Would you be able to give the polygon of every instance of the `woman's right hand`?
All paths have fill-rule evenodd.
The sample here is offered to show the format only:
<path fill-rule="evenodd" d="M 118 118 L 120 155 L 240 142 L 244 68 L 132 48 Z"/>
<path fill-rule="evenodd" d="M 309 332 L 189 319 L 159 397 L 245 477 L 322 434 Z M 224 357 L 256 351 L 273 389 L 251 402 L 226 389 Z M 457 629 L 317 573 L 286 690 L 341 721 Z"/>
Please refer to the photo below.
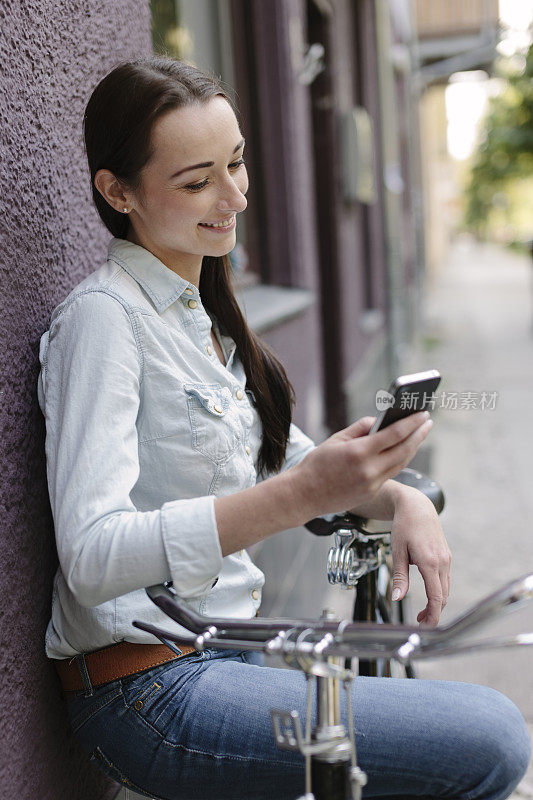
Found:
<path fill-rule="evenodd" d="M 427 412 L 418 412 L 394 423 L 382 430 L 367 436 L 376 418 L 363 417 L 346 428 L 334 434 L 308 454 L 301 462 L 288 470 L 286 476 L 291 482 L 296 504 L 306 509 L 307 519 L 324 514 L 354 507 L 372 500 L 379 491 L 386 480 L 394 476 L 410 462 L 431 428 L 432 423 Z"/>

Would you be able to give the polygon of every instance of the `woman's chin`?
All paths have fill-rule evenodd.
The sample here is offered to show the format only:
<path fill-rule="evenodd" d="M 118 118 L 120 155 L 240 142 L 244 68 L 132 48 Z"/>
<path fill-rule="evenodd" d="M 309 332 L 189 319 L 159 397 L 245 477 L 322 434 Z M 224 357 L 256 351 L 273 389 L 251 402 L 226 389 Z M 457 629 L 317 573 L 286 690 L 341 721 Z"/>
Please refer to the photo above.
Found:
<path fill-rule="evenodd" d="M 221 242 L 219 246 L 210 248 L 206 250 L 205 255 L 213 257 L 221 257 L 230 253 L 234 249 L 236 242 L 234 237 L 231 242 L 227 241 L 223 243 Z"/>

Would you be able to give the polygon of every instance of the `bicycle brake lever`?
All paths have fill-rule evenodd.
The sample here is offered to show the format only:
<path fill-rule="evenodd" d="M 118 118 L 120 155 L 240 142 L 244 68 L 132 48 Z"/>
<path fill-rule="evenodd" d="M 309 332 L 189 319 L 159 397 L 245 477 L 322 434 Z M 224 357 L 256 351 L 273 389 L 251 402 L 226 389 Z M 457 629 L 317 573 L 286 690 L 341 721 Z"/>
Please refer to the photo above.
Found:
<path fill-rule="evenodd" d="M 178 641 L 176 632 L 166 630 L 152 624 L 137 620 L 132 621 L 132 626 L 156 636 L 158 638 L 163 638 L 172 641 Z M 179 641 L 189 644 L 194 644 L 198 635 L 191 633 L 185 633 L 183 634 L 179 633 Z"/>

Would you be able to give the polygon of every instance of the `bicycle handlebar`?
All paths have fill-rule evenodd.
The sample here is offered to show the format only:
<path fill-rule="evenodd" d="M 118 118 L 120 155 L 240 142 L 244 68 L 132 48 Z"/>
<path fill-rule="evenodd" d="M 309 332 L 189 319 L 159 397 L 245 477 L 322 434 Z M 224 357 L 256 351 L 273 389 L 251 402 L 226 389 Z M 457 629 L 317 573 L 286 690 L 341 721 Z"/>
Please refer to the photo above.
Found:
<path fill-rule="evenodd" d="M 189 635 L 182 635 L 134 620 L 133 625 L 154 635 L 161 640 L 179 643 L 187 641 L 201 651 L 206 647 L 225 649 L 261 650 L 267 653 L 323 661 L 329 656 L 360 657 L 392 657 L 402 661 L 428 658 L 497 647 L 533 645 L 533 632 L 489 639 L 476 642 L 465 642 L 463 638 L 466 633 L 504 612 L 533 600 L 533 572 L 515 580 L 483 599 L 447 625 L 438 628 L 328 620 L 257 618 L 249 620 L 208 617 L 192 611 L 176 594 L 168 584 L 159 584 L 145 589 L 151 600 L 174 621 L 189 631 Z"/>

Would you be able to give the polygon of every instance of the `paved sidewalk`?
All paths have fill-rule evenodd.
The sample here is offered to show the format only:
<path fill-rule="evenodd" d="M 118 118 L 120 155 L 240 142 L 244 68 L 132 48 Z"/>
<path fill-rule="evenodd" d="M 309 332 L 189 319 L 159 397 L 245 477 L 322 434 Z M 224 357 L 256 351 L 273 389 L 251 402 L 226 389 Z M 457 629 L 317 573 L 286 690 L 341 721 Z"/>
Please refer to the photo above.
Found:
<path fill-rule="evenodd" d="M 438 392 L 471 392 L 479 408 L 437 409 L 434 413 L 435 425 L 430 437 L 433 448 L 433 474 L 445 489 L 447 504 L 442 521 L 454 556 L 452 596 L 443 616 L 444 622 L 508 581 L 533 570 L 533 499 L 530 452 L 533 445 L 533 416 L 529 411 L 533 395 L 532 274 L 529 259 L 491 245 L 480 246 L 466 240 L 453 247 L 448 266 L 428 294 L 426 305 L 426 365 L 439 369 L 444 378 Z M 510 695 L 529 721 L 533 724 L 533 651 L 526 649 L 470 656 L 427 665 L 428 673 L 490 684 Z M 533 608 L 506 617 L 493 629 L 508 633 L 526 624 L 533 631 Z M 494 409 L 480 410 L 481 393 L 498 393 Z M 422 599 L 421 584 L 416 582 L 413 595 L 417 609 Z"/>
<path fill-rule="evenodd" d="M 533 446 L 533 416 L 530 410 L 533 398 L 533 270 L 530 259 L 492 245 L 481 246 L 464 239 L 453 246 L 448 265 L 426 296 L 426 350 L 428 367 L 438 368 L 443 375 L 442 390 L 477 393 L 478 406 L 482 392 L 499 392 L 494 410 L 464 409 L 437 409 L 431 439 L 434 450 L 433 467 L 434 477 L 442 483 L 448 500 L 442 521 L 454 556 L 452 596 L 443 616 L 444 622 L 508 581 L 533 570 L 533 504 L 531 451 Z M 459 657 L 424 664 L 423 676 L 471 681 L 489 685 L 506 693 L 520 708 L 533 731 L 533 649 L 526 648 Z M 512 614 L 486 629 L 486 634 L 533 630 L 533 607 Z M 513 797 L 533 798 L 533 767 Z M 413 593 L 414 608 L 423 608 L 421 584 L 417 580 Z"/>

